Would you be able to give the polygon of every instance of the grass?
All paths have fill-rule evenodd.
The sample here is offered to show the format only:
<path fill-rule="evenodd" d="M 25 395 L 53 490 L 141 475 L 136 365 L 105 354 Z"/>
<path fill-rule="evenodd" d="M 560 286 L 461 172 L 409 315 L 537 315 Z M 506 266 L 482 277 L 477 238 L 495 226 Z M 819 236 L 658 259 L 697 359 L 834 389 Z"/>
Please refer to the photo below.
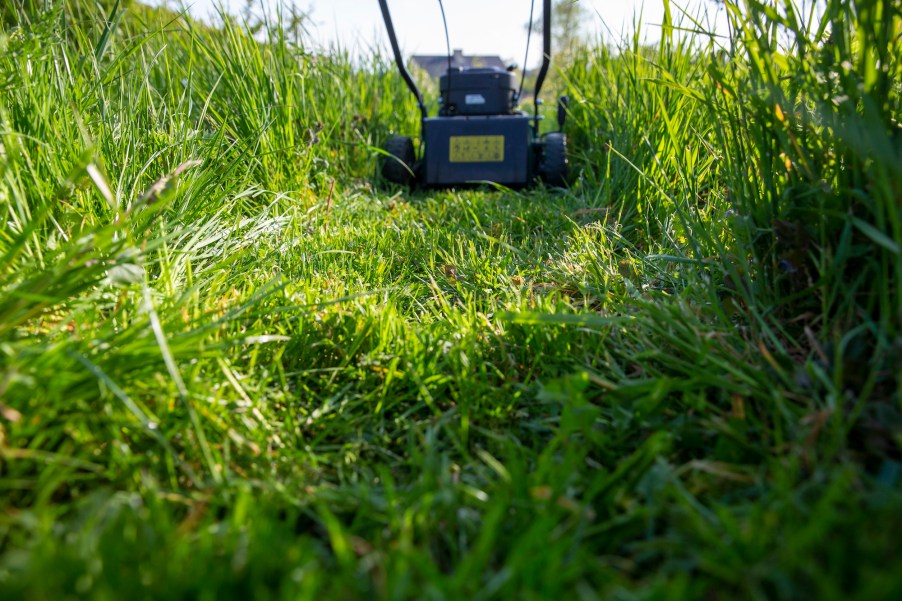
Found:
<path fill-rule="evenodd" d="M 451 599 L 896 598 L 900 593 L 900 272 L 900 9 L 889 1 L 827 1 L 816 19 L 788 4 L 729 4 L 731 38 L 676 32 L 696 27 L 670 7 L 659 47 L 642 47 L 640 31 L 613 48 L 599 43 L 583 50 L 559 75 L 572 99 L 569 125 L 575 176 L 567 191 L 411 191 L 374 186 L 376 146 L 392 132 L 416 132 L 415 106 L 392 67 L 381 58 L 356 66 L 343 52 L 312 53 L 291 15 L 253 27 L 229 19 L 217 29 L 140 5 L 99 15 L 89 4 L 68 2 L 43 11 L 19 12 L 0 38 L 0 376 L 0 593 L 5 598 L 412 598 Z"/>

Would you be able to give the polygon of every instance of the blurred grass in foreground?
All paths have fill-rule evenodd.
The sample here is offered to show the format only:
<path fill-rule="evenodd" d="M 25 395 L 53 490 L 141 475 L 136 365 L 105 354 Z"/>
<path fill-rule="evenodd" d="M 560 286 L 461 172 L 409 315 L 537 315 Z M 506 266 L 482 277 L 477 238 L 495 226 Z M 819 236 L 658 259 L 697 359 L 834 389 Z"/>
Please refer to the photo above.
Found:
<path fill-rule="evenodd" d="M 391 66 L 380 59 L 355 67 L 343 52 L 312 53 L 292 16 L 247 26 L 230 18 L 215 29 L 164 11 L 48 2 L 46 11 L 19 12 L 0 35 L 0 504 L 0 594 L 5 598 L 565 598 L 894 598 L 900 596 L 900 294 L 900 12 L 896 3 L 830 1 L 803 15 L 791 4 L 727 3 L 733 34 L 713 39 L 670 7 L 658 48 L 643 48 L 639 32 L 616 48 L 587 48 L 561 73 L 573 100 L 569 128 L 577 173 L 570 190 L 416 192 L 372 188 L 374 149 L 392 131 L 414 131 L 416 110 Z"/>

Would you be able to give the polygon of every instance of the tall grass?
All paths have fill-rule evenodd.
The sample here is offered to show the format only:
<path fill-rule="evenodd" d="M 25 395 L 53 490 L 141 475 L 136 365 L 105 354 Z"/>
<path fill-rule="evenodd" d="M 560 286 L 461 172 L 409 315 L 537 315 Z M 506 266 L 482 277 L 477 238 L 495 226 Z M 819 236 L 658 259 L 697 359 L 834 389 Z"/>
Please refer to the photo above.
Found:
<path fill-rule="evenodd" d="M 289 15 L 251 24 L 225 16 L 216 28 L 166 11 L 61 1 L 17 16 L 0 34 L 0 504 L 0 592 L 4 598 L 580 598 L 893 598 L 899 595 L 899 297 L 899 7 L 875 1 L 821 4 L 822 21 L 784 4 L 729 4 L 730 39 L 677 32 L 696 25 L 667 16 L 660 46 L 643 48 L 639 31 L 617 47 L 589 47 L 560 73 L 572 98 L 569 126 L 576 175 L 569 191 L 409 191 L 373 187 L 375 148 L 392 132 L 415 132 L 417 111 L 401 80 L 381 58 L 356 66 L 342 50 L 316 51 Z"/>
<path fill-rule="evenodd" d="M 601 45 L 585 53 L 568 73 L 575 98 L 576 141 L 588 168 L 582 171 L 584 181 L 615 206 L 631 241 L 694 264 L 705 263 L 725 313 L 761 331 L 769 347 L 789 356 L 827 349 L 828 363 L 869 362 L 868 378 L 851 365 L 843 371 L 861 397 L 898 394 L 895 377 L 900 311 L 898 304 L 899 232 L 899 96 L 899 7 L 878 2 L 810 4 L 803 14 L 794 3 L 762 3 L 726 4 L 731 33 L 728 40 L 699 34 L 701 23 L 688 15 L 677 25 L 667 10 L 662 43 L 656 48 L 642 47 L 638 30 L 626 46 L 614 49 Z"/>

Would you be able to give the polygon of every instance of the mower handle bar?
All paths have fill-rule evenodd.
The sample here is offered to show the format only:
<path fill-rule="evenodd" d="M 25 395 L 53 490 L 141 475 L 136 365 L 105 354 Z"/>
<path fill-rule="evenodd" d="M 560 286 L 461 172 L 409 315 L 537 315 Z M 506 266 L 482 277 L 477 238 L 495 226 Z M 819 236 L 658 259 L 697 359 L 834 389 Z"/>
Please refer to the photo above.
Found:
<path fill-rule="evenodd" d="M 551 35 L 552 15 L 551 0 L 543 0 L 543 55 L 542 64 L 536 82 L 534 96 L 535 108 L 538 113 L 539 95 L 549 68 L 551 56 Z M 527 69 L 527 65 L 524 65 L 523 69 Z"/>
<path fill-rule="evenodd" d="M 381 10 L 393 52 L 396 64 L 404 80 L 416 99 L 423 119 L 428 118 L 427 110 L 421 93 L 404 63 L 398 43 L 387 4 L 386 0 L 379 0 Z"/>
<path fill-rule="evenodd" d="M 413 79 L 403 60 L 387 4 L 387 0 L 378 0 L 397 67 L 403 79 L 415 97 L 423 119 L 427 118 L 428 114 L 422 94 Z M 552 17 L 551 0 L 543 0 L 543 61 L 536 82 L 534 97 L 537 111 L 540 92 L 549 68 L 551 56 L 551 23 Z"/>

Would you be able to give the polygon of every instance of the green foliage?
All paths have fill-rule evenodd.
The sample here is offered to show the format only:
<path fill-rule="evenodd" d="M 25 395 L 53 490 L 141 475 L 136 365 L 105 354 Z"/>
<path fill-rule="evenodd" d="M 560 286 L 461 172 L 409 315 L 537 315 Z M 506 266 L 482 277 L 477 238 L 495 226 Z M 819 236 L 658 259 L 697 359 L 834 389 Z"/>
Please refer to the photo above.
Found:
<path fill-rule="evenodd" d="M 748 323 L 779 348 L 815 351 L 819 345 L 838 354 L 825 361 L 850 364 L 846 374 L 865 397 L 880 388 L 880 397 L 897 393 L 893 374 L 902 307 L 896 291 L 902 266 L 898 166 L 902 160 L 900 69 L 902 14 L 896 4 L 878 2 L 813 4 L 809 14 L 799 14 L 790 2 L 774 7 L 751 2 L 741 8 L 726 2 L 734 35 L 725 48 L 716 38 L 677 36 L 668 10 L 662 45 L 654 52 L 640 44 L 638 29 L 628 48 L 587 50 L 566 73 L 574 103 L 572 137 L 586 166 L 581 176 L 616 208 L 632 243 L 644 250 L 650 239 L 683 261 L 706 262 L 719 289 L 715 300 L 730 317 L 748 316 Z M 870 356 L 869 376 L 851 376 L 854 354 Z M 622 190 L 640 190 L 623 199 Z"/>
<path fill-rule="evenodd" d="M 899 14 L 890 2 L 827 3 L 824 31 L 804 27 L 789 5 L 730 7 L 735 34 L 724 48 L 709 36 L 676 36 L 669 12 L 659 48 L 642 47 L 639 34 L 619 48 L 583 48 L 561 74 L 573 101 L 568 126 L 576 175 L 569 190 L 380 191 L 371 184 L 376 147 L 391 134 L 416 132 L 417 109 L 391 64 L 378 58 L 357 66 L 339 48 L 323 55 L 306 48 L 302 18 L 246 23 L 230 18 L 214 29 L 165 10 L 61 5 L 0 34 L 0 491 L 0 598 L 495 599 L 897 598 L 902 594 L 899 366 L 899 175 Z"/>
<path fill-rule="evenodd" d="M 10 28 L 14 26 L 28 26 L 34 22 L 53 13 L 57 9 L 65 7 L 70 16 L 81 20 L 93 18 L 96 14 L 109 15 L 114 11 L 130 8 L 134 5 L 134 0 L 5 0 L 0 9 L 0 24 L 5 28 Z"/>
<path fill-rule="evenodd" d="M 898 3 L 868 0 L 857 2 L 831 2 L 813 5 L 809 14 L 801 13 L 788 1 L 775 8 L 749 3 L 754 18 L 748 19 L 736 7 L 728 6 L 739 45 L 708 71 L 722 92 L 709 97 L 713 115 L 728 126 L 719 129 L 718 145 L 737 150 L 726 154 L 726 175 L 737 211 L 748 218 L 738 231 L 748 245 L 763 288 L 772 298 L 797 297 L 780 311 L 784 319 L 813 310 L 836 322 L 840 337 L 865 319 L 872 345 L 874 330 L 892 336 L 899 331 L 902 301 L 895 293 L 902 274 L 899 166 L 902 162 L 902 130 L 897 118 L 902 112 L 902 9 Z"/>

